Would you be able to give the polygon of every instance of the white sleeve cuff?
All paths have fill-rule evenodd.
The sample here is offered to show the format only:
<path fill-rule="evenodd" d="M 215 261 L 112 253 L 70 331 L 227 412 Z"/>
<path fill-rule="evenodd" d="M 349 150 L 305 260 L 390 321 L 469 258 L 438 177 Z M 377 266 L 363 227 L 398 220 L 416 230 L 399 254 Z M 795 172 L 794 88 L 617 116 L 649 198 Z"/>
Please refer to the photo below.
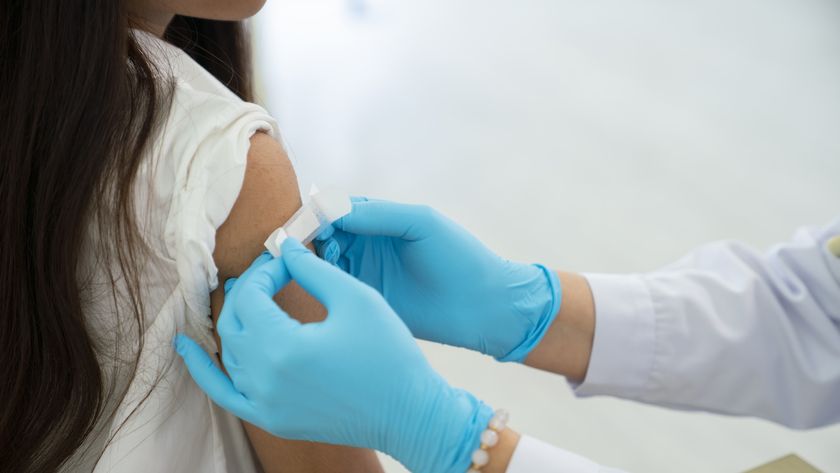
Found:
<path fill-rule="evenodd" d="M 585 274 L 593 294 L 595 309 L 595 330 L 593 348 L 586 377 L 583 383 L 575 387 L 575 394 L 582 396 L 605 394 L 637 399 L 642 397 L 653 367 L 655 351 L 656 327 L 652 299 L 648 289 L 640 275 L 630 275 Z"/>
<path fill-rule="evenodd" d="M 601 471 L 601 467 L 590 460 L 559 448 L 534 438 L 523 435 L 520 440 L 512 456 L 506 473 L 597 473 Z"/>

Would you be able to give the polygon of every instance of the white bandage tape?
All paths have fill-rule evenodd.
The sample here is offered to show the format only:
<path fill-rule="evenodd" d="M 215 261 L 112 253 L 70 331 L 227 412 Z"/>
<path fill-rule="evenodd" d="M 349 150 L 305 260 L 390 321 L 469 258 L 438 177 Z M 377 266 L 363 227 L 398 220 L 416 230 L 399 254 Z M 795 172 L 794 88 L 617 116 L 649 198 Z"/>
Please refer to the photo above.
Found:
<path fill-rule="evenodd" d="M 333 222 L 350 213 L 352 205 L 349 195 L 337 190 L 332 189 L 324 191 L 311 193 L 310 201 L 302 206 L 285 224 L 271 233 L 263 245 L 275 257 L 280 256 L 282 243 L 287 237 L 292 237 L 306 244 L 310 243 L 316 236 L 328 228 Z"/>

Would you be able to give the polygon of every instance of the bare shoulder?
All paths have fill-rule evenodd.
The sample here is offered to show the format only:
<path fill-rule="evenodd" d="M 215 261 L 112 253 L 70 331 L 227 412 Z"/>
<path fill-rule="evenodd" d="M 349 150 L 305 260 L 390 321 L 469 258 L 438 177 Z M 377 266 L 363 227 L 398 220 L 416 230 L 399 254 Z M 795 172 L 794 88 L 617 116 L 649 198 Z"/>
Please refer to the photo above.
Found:
<path fill-rule="evenodd" d="M 224 299 L 223 284 L 226 279 L 240 275 L 264 249 L 263 242 L 271 232 L 286 221 L 302 205 L 295 172 L 282 146 L 268 134 L 256 133 L 251 140 L 243 186 L 227 219 L 217 232 L 214 259 L 218 268 L 220 285 L 211 295 L 211 308 L 214 321 L 218 318 Z M 265 472 L 305 473 L 314 472 L 324 473 L 339 472 L 345 473 L 382 472 L 381 467 L 373 451 L 309 442 L 293 441 L 277 438 L 247 423 L 245 428 L 252 446 Z M 326 309 L 293 282 L 279 293 L 275 300 L 290 314 L 303 322 L 322 321 L 326 314 Z M 221 352 L 221 345 L 217 337 L 217 343 Z"/>
<path fill-rule="evenodd" d="M 270 135 L 263 133 L 255 133 L 252 138 L 247 160 L 247 166 L 241 191 L 225 223 L 218 229 L 214 257 L 219 273 L 220 281 L 240 274 L 263 249 L 262 243 L 273 230 L 284 223 L 301 205 L 301 201 L 295 172 L 283 147 Z"/>

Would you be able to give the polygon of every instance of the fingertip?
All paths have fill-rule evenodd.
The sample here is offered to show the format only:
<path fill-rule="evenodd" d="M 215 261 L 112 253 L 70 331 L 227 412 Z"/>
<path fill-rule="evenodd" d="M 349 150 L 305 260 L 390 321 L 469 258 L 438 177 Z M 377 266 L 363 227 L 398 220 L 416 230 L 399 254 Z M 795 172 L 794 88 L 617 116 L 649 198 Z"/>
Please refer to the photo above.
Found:
<path fill-rule="evenodd" d="M 259 288 L 263 292 L 272 297 L 290 282 L 291 277 L 283 257 L 273 259 L 262 265 L 249 275 L 247 280 L 243 287 L 248 286 Z"/>
<path fill-rule="evenodd" d="M 174 341 L 175 349 L 179 356 L 181 356 L 188 365 L 194 365 L 198 358 L 204 358 L 200 355 L 206 356 L 206 352 L 193 340 L 188 336 L 181 333 L 178 333 L 175 337 Z"/>
<path fill-rule="evenodd" d="M 289 237 L 284 240 L 281 246 L 281 256 L 283 257 L 299 255 L 302 253 L 309 253 L 309 250 L 299 241 L 295 238 Z"/>
<path fill-rule="evenodd" d="M 188 343 L 189 337 L 179 332 L 175 336 L 173 339 L 173 345 L 176 351 L 180 356 L 184 357 L 186 353 L 188 347 Z"/>
<path fill-rule="evenodd" d="M 315 237 L 315 242 L 329 240 L 327 239 L 331 238 L 335 231 L 335 227 L 334 228 L 331 224 Z"/>
<path fill-rule="evenodd" d="M 254 267 L 259 266 L 272 259 L 273 257 L 269 251 L 265 250 L 255 259 L 251 266 Z"/>
<path fill-rule="evenodd" d="M 232 279 L 241 279 L 245 278 L 252 273 L 258 268 L 264 264 L 272 259 L 274 257 L 268 251 L 264 251 L 256 257 L 245 271 L 236 278 Z"/>
<path fill-rule="evenodd" d="M 353 219 L 354 212 L 357 210 L 359 204 L 362 204 L 369 201 L 368 197 L 360 196 L 351 196 L 351 212 L 348 214 L 343 216 L 334 222 L 332 226 L 335 228 L 342 230 L 346 230 L 345 226 L 347 222 Z"/>
<path fill-rule="evenodd" d="M 351 213 L 345 216 L 334 224 L 337 229 L 343 231 L 359 235 L 380 236 L 404 238 L 419 221 L 413 213 L 414 206 L 386 201 L 366 200 L 353 203 L 353 209 Z"/>
<path fill-rule="evenodd" d="M 224 293 L 227 295 L 233 287 L 237 279 L 237 278 L 233 277 L 228 279 L 227 279 L 224 284 Z"/>
<path fill-rule="evenodd" d="M 328 239 L 328 240 L 316 243 L 316 248 L 318 256 L 332 265 L 336 265 L 340 257 L 341 253 L 340 244 L 333 238 Z"/>
<path fill-rule="evenodd" d="M 340 293 L 340 287 L 347 282 L 342 278 L 349 277 L 338 268 L 318 258 L 298 241 L 290 239 L 283 243 L 282 258 L 286 264 L 290 277 L 296 281 L 300 286 L 324 304 L 329 310 L 330 301 L 336 301 Z"/>
<path fill-rule="evenodd" d="M 249 415 L 250 407 L 242 394 L 237 391 L 229 377 L 225 374 L 221 370 L 206 351 L 188 337 L 178 334 L 175 338 L 179 347 L 178 352 L 183 359 L 185 365 L 192 378 L 196 383 L 216 404 L 238 416 Z"/>
<path fill-rule="evenodd" d="M 256 257 L 245 271 L 237 277 L 229 278 L 234 280 L 234 285 L 236 280 L 240 279 L 244 280 L 258 268 L 264 264 L 272 259 L 274 257 L 268 251 L 264 251 Z M 226 283 L 227 286 L 227 280 Z"/>

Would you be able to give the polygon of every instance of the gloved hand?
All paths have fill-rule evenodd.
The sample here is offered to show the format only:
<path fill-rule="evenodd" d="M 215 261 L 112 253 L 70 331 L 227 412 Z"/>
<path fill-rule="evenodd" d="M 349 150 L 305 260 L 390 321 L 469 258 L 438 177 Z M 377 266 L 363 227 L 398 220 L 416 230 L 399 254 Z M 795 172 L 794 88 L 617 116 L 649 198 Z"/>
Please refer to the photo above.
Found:
<path fill-rule="evenodd" d="M 230 377 L 225 375 L 203 349 L 185 335 L 177 335 L 175 345 L 196 382 L 217 404 L 250 423 L 281 437 L 377 449 L 395 457 L 412 471 L 462 473 L 469 468 L 471 451 L 478 447 L 480 435 L 493 414 L 490 408 L 467 392 L 451 387 L 427 362 L 407 328 L 378 293 L 312 254 L 298 242 L 290 239 L 283 243 L 281 258 L 273 259 L 265 253 L 233 284 L 225 283 L 226 297 L 217 327 L 222 343 L 222 359 Z M 303 324 L 289 317 L 271 298 L 292 279 L 324 304 L 329 314 L 324 322 Z"/>
<path fill-rule="evenodd" d="M 380 292 L 418 338 L 471 349 L 493 356 L 502 361 L 522 361 L 541 340 L 560 308 L 561 288 L 557 275 L 543 266 L 517 263 L 500 258 L 464 229 L 429 207 L 356 198 L 350 214 L 335 222 L 333 230 L 315 242 L 320 255 Z"/>

